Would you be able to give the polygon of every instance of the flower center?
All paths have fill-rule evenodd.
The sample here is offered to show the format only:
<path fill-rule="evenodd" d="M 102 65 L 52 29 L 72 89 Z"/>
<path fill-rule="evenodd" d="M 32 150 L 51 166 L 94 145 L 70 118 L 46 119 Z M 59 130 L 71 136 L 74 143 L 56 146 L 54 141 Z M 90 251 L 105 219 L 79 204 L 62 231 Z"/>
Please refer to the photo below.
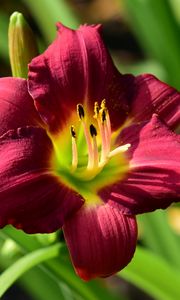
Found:
<path fill-rule="evenodd" d="M 70 126 L 70 134 L 67 125 L 58 136 L 52 138 L 54 146 L 54 151 L 52 154 L 51 166 L 57 176 L 67 185 L 83 195 L 83 197 L 87 200 L 86 203 L 92 203 L 92 199 L 95 199 L 93 203 L 98 201 L 98 191 L 102 188 L 123 179 L 128 171 L 128 161 L 124 154 L 130 146 L 130 144 L 126 144 L 120 146 L 116 144 L 117 131 L 112 133 L 111 128 L 111 123 L 109 114 L 105 100 L 102 100 L 100 107 L 96 101 L 94 107 L 94 115 L 85 110 L 82 104 L 77 104 L 77 114 L 72 113 L 71 122 L 75 125 Z M 71 140 L 67 137 L 71 135 Z"/>
<path fill-rule="evenodd" d="M 87 145 L 88 159 L 87 164 L 85 169 L 78 168 L 78 149 L 76 140 L 77 138 L 75 127 L 71 125 L 72 147 L 72 165 L 71 172 L 76 174 L 77 177 L 83 180 L 91 180 L 97 176 L 108 162 L 113 157 L 121 153 L 126 152 L 131 145 L 127 144 L 117 147 L 111 151 L 111 124 L 108 110 L 106 106 L 106 100 L 102 100 L 100 108 L 97 102 L 95 102 L 94 107 L 94 118 L 96 122 L 96 125 L 92 124 L 88 125 L 86 120 L 86 116 L 85 111 L 81 103 L 77 105 L 77 113 L 82 126 L 85 139 Z M 97 132 L 99 132 L 99 139 L 97 139 Z"/>

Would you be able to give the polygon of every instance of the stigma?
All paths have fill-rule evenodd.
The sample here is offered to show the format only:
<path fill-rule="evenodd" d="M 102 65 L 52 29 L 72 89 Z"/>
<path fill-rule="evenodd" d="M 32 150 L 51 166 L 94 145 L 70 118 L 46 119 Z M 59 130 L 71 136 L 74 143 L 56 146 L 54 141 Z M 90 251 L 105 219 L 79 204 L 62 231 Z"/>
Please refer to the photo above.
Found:
<path fill-rule="evenodd" d="M 71 126 L 72 152 L 72 159 L 71 172 L 75 174 L 75 172 L 86 180 L 94 178 L 104 167 L 109 161 L 113 157 L 119 154 L 127 151 L 131 145 L 127 144 L 119 146 L 114 149 L 111 149 L 112 136 L 110 116 L 108 110 L 106 106 L 106 102 L 104 99 L 99 106 L 98 102 L 94 102 L 94 115 L 92 115 L 92 118 L 87 118 L 85 109 L 82 104 L 77 104 L 77 114 L 79 119 L 80 125 L 83 129 L 83 133 L 87 148 L 87 163 L 84 167 L 82 172 L 82 167 L 78 168 L 78 163 L 79 159 L 78 154 L 77 135 L 75 127 Z M 94 121 L 89 123 L 89 119 Z"/>

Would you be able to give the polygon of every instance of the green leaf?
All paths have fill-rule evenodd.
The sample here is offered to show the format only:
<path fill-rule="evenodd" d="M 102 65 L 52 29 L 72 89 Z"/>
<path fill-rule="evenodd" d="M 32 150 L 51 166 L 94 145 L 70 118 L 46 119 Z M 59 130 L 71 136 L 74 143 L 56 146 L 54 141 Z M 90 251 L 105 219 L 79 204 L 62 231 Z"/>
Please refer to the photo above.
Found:
<path fill-rule="evenodd" d="M 180 299 L 180 291 L 179 287 L 180 279 L 180 273 L 165 261 L 159 256 L 154 254 L 149 251 L 142 249 L 144 248 L 137 247 L 135 255 L 132 261 L 125 269 L 121 271 L 118 275 L 119 276 L 127 280 L 156 299 L 161 300 L 175 300 Z"/>
<path fill-rule="evenodd" d="M 47 300 L 51 299 L 56 300 L 63 299 L 61 300 L 66 300 L 67 298 L 63 296 L 65 287 L 64 283 L 58 280 L 49 272 L 40 267 L 36 267 L 31 269 L 18 279 L 17 284 L 21 285 L 22 289 L 26 290 L 34 299 L 39 300 Z M 0 230 L 0 268 L 3 269 L 7 268 L 19 258 L 23 251 L 21 247 L 14 240 L 10 238 Z M 33 238 L 39 238 L 40 234 L 35 234 L 37 235 L 33 235 Z M 47 241 L 47 234 L 41 235 L 43 240 L 43 236 Z M 52 234 L 49 234 L 52 240 Z"/>
<path fill-rule="evenodd" d="M 63 279 L 63 281 L 73 288 L 78 292 L 78 290 L 81 290 L 81 294 L 84 298 L 82 299 L 95 300 L 101 299 L 105 300 L 109 300 L 109 299 L 113 300 L 117 299 L 114 295 L 109 292 L 102 281 L 99 281 L 99 285 L 97 280 L 92 280 L 89 282 L 83 282 L 73 271 L 72 266 L 69 260 L 67 258 L 65 259 L 58 260 L 54 259 L 50 261 L 52 262 L 47 262 L 48 268 L 53 271 L 57 276 L 59 278 Z M 119 295 L 118 300 L 122 299 Z"/>
<path fill-rule="evenodd" d="M 23 289 L 30 295 L 31 295 L 33 299 L 42 300 L 49 300 L 51 299 L 56 300 L 60 300 L 58 299 L 64 300 L 65 298 L 63 297 L 62 290 L 60 283 L 53 279 L 48 273 L 41 269 L 37 267 L 36 267 L 26 272 L 28 273 L 24 273 L 22 277 L 21 276 L 17 282 L 17 283 Z"/>
<path fill-rule="evenodd" d="M 0 11 L 0 26 L 1 30 L 0 37 L 1 35 L 0 42 L 0 58 L 1 56 L 4 60 L 8 61 L 9 57 L 8 52 L 8 29 L 9 19 L 7 15 L 2 11 Z"/>
<path fill-rule="evenodd" d="M 80 23 L 80 22 L 70 6 L 66 0 L 55 0 L 51 1 L 47 0 L 41 0 L 29 1 L 23 0 L 24 4 L 28 7 L 34 17 L 42 32 L 47 42 L 51 42 L 55 37 L 56 32 L 55 23 L 59 21 L 63 23 L 63 24 L 72 28 L 77 28 Z"/>
<path fill-rule="evenodd" d="M 180 87 L 180 46 L 179 31 L 179 27 L 174 16 L 170 5 L 168 0 L 125 0 L 124 2 L 126 5 L 127 11 L 129 15 L 129 20 L 136 35 L 139 41 L 146 52 L 149 56 L 155 58 L 165 67 L 167 74 L 168 78 L 168 82 L 177 88 Z"/>
<path fill-rule="evenodd" d="M 169 0 L 170 2 L 170 4 L 172 8 L 174 14 L 176 18 L 178 23 L 180 24 L 180 9 L 179 0 Z"/>
<path fill-rule="evenodd" d="M 31 253 L 30 253 L 16 261 L 16 262 L 2 273 L 0 277 L 0 296 L 2 296 L 13 283 L 28 270 L 44 261 L 54 257 L 58 255 L 60 250 L 61 246 L 60 244 L 55 244 L 55 245 L 45 248 L 39 249 Z"/>
<path fill-rule="evenodd" d="M 125 64 L 121 61 L 115 56 L 113 56 L 113 60 L 116 66 L 121 73 L 130 73 L 136 76 L 143 73 L 149 73 L 153 74 L 162 80 L 165 81 L 167 76 L 166 77 L 166 72 L 162 66 L 161 64 L 154 60 L 144 60 L 139 62 L 133 63 L 129 63 L 128 65 L 127 61 Z"/>
<path fill-rule="evenodd" d="M 111 299 L 112 300 L 116 300 L 117 298 L 106 288 L 104 284 L 102 285 L 100 281 L 93 280 L 87 283 L 82 281 L 75 273 L 69 260 L 66 254 L 65 248 L 63 248 L 61 254 L 62 255 L 53 260 L 44 262 L 41 267 L 44 271 L 52 275 L 52 277 L 61 283 L 64 282 L 68 286 L 77 294 L 81 296 L 83 300 L 107 300 Z M 7 226 L 0 232 L 5 236 L 12 239 L 21 247 L 23 252 L 25 253 L 29 251 L 33 251 L 42 246 L 35 235 L 29 235 L 22 232 L 23 231 L 13 229 L 11 226 Z M 118 300 L 122 300 L 119 295 Z"/>
<path fill-rule="evenodd" d="M 5 235 L 4 236 L 4 240 L 6 238 L 10 238 L 14 241 L 21 247 L 23 252 L 26 253 L 30 251 L 36 250 L 39 248 L 41 248 L 41 243 L 38 241 L 37 236 L 39 235 L 33 234 L 25 234 L 23 231 L 14 229 L 12 226 L 5 226 L 0 232 L 1 236 Z"/>
<path fill-rule="evenodd" d="M 142 237 L 145 244 L 156 253 L 163 257 L 165 259 L 173 264 L 175 268 L 180 268 L 179 242 L 179 238 L 173 233 L 167 221 L 167 213 L 164 211 L 155 211 L 155 212 L 139 216 L 139 219 L 142 224 L 142 229 L 143 233 Z"/>

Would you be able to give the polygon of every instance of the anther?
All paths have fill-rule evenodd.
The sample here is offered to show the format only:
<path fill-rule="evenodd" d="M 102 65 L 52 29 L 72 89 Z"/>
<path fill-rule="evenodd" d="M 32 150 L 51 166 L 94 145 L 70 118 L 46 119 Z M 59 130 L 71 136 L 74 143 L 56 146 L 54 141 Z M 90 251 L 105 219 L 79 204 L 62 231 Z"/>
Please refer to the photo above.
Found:
<path fill-rule="evenodd" d="M 83 104 L 78 104 L 77 107 L 77 113 L 79 117 L 81 120 L 84 119 L 85 113 L 84 114 L 84 109 L 82 105 Z"/>
<path fill-rule="evenodd" d="M 90 126 L 90 133 L 92 138 L 93 146 L 92 153 L 91 162 L 89 168 L 89 169 L 92 168 L 92 169 L 94 168 L 98 168 L 99 160 L 99 156 L 97 142 L 96 138 L 97 134 L 97 131 L 94 125 L 92 123 Z"/>
<path fill-rule="evenodd" d="M 71 126 L 71 134 L 73 138 L 76 138 L 76 134 L 74 126 Z"/>
<path fill-rule="evenodd" d="M 95 136 L 97 136 L 97 131 L 94 125 L 92 123 L 90 126 L 90 133 L 92 137 Z"/>
<path fill-rule="evenodd" d="M 71 130 L 72 142 L 72 167 L 71 169 L 73 173 L 76 169 L 78 164 L 78 155 L 76 141 L 76 134 L 74 126 L 71 126 Z"/>
<path fill-rule="evenodd" d="M 106 112 L 104 108 L 101 113 L 101 119 L 103 123 L 106 121 Z"/>

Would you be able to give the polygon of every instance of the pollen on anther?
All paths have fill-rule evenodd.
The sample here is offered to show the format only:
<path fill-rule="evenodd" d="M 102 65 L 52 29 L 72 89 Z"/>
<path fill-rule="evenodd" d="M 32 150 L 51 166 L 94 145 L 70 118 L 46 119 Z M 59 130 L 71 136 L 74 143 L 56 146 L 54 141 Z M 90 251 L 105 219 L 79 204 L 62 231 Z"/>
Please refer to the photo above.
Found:
<path fill-rule="evenodd" d="M 90 133 L 92 137 L 95 136 L 97 136 L 97 131 L 94 125 L 92 123 L 90 126 Z"/>
<path fill-rule="evenodd" d="M 84 109 L 82 104 L 78 104 L 77 107 L 77 113 L 80 119 L 82 120 L 84 118 L 85 114 Z"/>
<path fill-rule="evenodd" d="M 74 126 L 71 126 L 71 134 L 73 138 L 76 138 L 76 134 Z"/>
<path fill-rule="evenodd" d="M 71 130 L 72 142 L 72 165 L 71 167 L 73 173 L 76 169 L 78 164 L 78 155 L 76 141 L 76 134 L 74 126 L 71 126 Z"/>
<path fill-rule="evenodd" d="M 106 113 L 105 109 L 103 109 L 101 115 L 102 122 L 105 122 L 106 120 Z"/>
<path fill-rule="evenodd" d="M 97 120 L 99 113 L 99 107 L 98 102 L 95 102 L 94 105 L 94 118 L 96 118 Z"/>
<path fill-rule="evenodd" d="M 106 99 L 102 100 L 101 105 L 101 109 L 106 109 L 106 100 L 104 100 Z"/>

